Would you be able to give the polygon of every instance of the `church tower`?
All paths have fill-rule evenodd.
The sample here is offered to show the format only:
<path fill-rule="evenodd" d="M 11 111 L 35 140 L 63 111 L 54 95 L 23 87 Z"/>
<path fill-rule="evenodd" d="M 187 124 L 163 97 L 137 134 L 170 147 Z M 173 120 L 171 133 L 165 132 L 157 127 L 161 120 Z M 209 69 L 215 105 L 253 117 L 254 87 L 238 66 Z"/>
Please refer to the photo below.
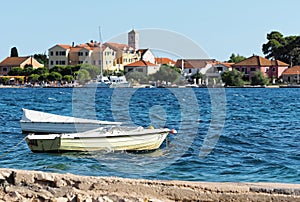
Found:
<path fill-rule="evenodd" d="M 136 49 L 139 49 L 139 33 L 137 32 L 133 29 L 134 30 L 131 30 L 128 34 L 128 46 L 132 47 Z"/>

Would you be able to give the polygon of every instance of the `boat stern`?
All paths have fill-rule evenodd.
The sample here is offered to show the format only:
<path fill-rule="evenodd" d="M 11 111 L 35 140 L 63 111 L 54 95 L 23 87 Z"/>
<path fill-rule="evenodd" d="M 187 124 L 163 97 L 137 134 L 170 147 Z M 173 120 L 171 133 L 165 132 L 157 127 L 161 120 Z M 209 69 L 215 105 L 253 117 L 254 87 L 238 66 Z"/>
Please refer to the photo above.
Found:
<path fill-rule="evenodd" d="M 58 152 L 60 148 L 61 143 L 61 139 L 59 134 L 40 135 L 31 134 L 27 136 L 25 140 L 29 148 L 32 152 Z"/>

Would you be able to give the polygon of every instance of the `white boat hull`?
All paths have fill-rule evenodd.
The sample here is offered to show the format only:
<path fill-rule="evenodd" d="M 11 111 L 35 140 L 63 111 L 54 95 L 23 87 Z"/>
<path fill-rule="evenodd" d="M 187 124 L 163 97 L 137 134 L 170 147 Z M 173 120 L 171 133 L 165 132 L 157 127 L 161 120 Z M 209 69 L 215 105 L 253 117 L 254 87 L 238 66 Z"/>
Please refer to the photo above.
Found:
<path fill-rule="evenodd" d="M 61 134 L 39 135 L 31 134 L 26 137 L 26 141 L 30 149 L 34 152 L 52 152 L 75 151 L 100 151 L 98 150 L 126 151 L 130 150 L 131 151 L 154 150 L 159 148 L 167 136 L 170 131 L 167 129 L 135 129 L 137 130 L 126 131 L 118 130 L 112 131 L 108 131 L 104 133 L 98 130 L 89 131 L 82 133 Z"/>

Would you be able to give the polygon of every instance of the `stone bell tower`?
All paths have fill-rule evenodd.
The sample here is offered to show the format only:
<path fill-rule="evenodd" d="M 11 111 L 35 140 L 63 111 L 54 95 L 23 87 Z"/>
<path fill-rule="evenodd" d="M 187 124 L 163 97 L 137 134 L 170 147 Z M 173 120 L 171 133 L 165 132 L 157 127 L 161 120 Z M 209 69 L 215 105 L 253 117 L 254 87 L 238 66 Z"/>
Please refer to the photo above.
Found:
<path fill-rule="evenodd" d="M 128 46 L 135 48 L 135 49 L 139 49 L 139 33 L 137 32 L 133 29 L 128 33 Z"/>

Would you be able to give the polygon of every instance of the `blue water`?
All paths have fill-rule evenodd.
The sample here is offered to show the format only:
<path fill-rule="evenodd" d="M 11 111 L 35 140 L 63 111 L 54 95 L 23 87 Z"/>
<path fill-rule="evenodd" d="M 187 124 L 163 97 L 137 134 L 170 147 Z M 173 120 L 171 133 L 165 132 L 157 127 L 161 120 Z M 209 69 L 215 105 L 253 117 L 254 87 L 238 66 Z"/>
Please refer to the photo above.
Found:
<path fill-rule="evenodd" d="M 136 178 L 199 181 L 231 181 L 300 183 L 300 140 L 299 136 L 300 128 L 300 89 L 264 89 L 248 88 L 224 89 L 224 97 L 221 91 L 215 93 L 207 89 L 72 89 L 39 89 L 0 89 L 1 96 L 0 103 L 0 139 L 1 143 L 0 160 L 0 167 L 63 173 L 71 173 L 83 175 L 108 176 L 115 176 Z M 22 114 L 22 108 L 26 108 L 64 115 L 73 115 L 104 120 L 117 120 L 137 125 L 174 128 L 179 131 L 177 135 L 169 135 L 167 140 L 160 149 L 152 152 L 137 153 L 117 152 L 112 151 L 56 154 L 38 153 L 32 153 L 28 148 L 24 140 L 25 135 L 21 133 L 19 121 Z M 207 150 L 206 156 L 199 156 L 203 148 Z M 215 109 L 216 117 L 212 114 Z M 222 111 L 222 105 L 226 111 Z"/>

